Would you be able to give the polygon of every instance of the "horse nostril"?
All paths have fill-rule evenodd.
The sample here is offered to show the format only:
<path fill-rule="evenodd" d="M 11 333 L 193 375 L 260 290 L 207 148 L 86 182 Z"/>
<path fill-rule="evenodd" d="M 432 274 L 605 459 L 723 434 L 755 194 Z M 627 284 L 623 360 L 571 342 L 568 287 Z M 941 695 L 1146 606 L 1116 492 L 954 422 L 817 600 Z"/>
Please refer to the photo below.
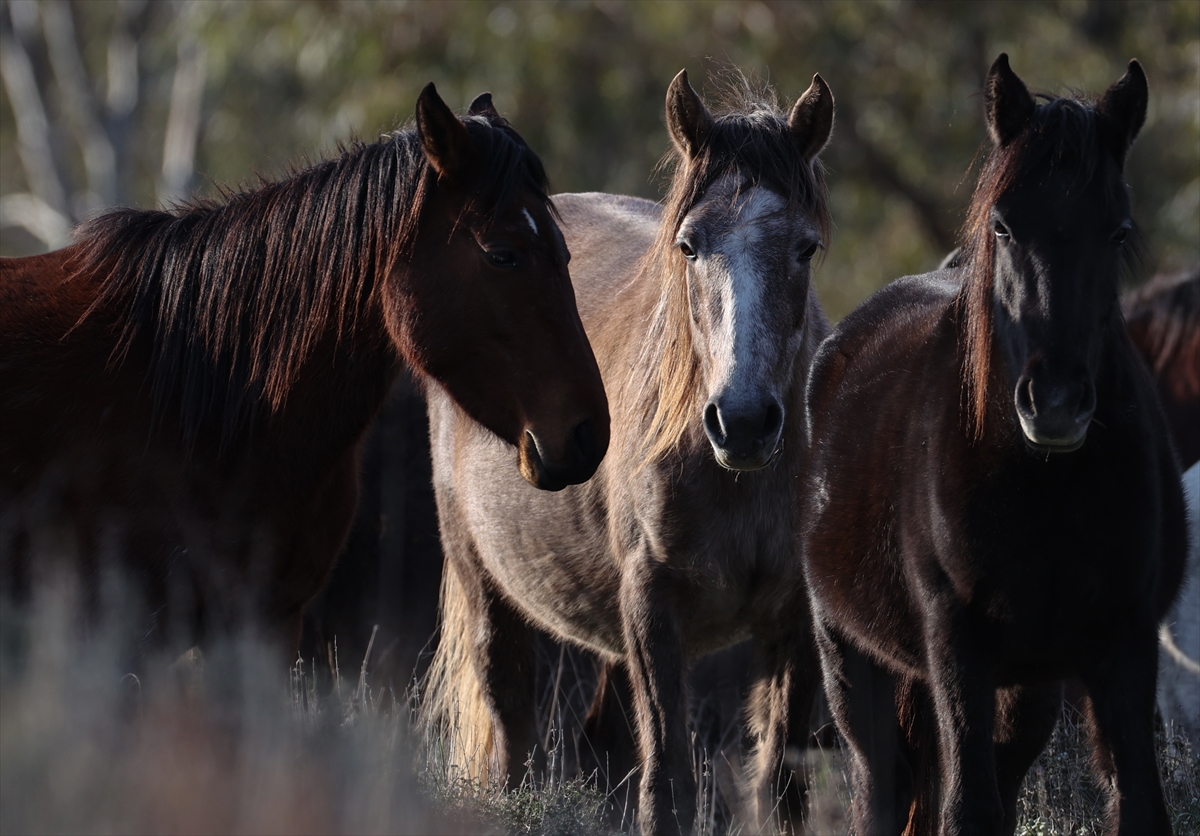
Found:
<path fill-rule="evenodd" d="M 569 438 L 569 442 L 574 461 L 579 462 L 593 462 L 597 457 L 598 448 L 596 428 L 593 420 L 589 418 L 583 421 L 572 430 Z"/>
<path fill-rule="evenodd" d="M 1076 421 L 1080 423 L 1084 421 L 1089 420 L 1094 413 L 1096 408 L 1096 395 L 1095 388 L 1091 381 L 1087 380 L 1084 384 L 1083 390 L 1076 413 Z"/>
<path fill-rule="evenodd" d="M 772 402 L 767 408 L 765 413 L 762 436 L 765 439 L 769 439 L 778 434 L 782 427 L 784 414 L 781 406 L 776 402 Z"/>
<path fill-rule="evenodd" d="M 715 402 L 710 402 L 706 407 L 704 414 L 704 424 L 706 431 L 710 438 L 714 440 L 719 444 L 723 444 L 725 439 L 725 431 L 721 419 L 719 410 Z"/>
<path fill-rule="evenodd" d="M 1033 397 L 1033 379 L 1027 377 L 1021 379 L 1018 383 L 1016 390 L 1016 405 L 1018 412 L 1029 418 L 1035 417 L 1037 413 Z"/>

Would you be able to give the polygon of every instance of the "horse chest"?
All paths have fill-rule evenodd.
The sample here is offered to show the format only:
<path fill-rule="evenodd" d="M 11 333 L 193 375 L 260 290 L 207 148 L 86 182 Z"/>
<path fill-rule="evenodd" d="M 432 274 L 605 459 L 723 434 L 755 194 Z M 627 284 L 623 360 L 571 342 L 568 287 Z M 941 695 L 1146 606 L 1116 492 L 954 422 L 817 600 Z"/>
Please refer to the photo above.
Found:
<path fill-rule="evenodd" d="M 722 490 L 707 489 L 701 479 L 675 490 L 654 516 L 641 522 L 647 540 L 660 546 L 646 557 L 674 567 L 678 582 L 680 599 L 688 604 L 681 608 L 684 632 L 690 644 L 702 651 L 714 649 L 744 637 L 752 629 L 762 629 L 787 618 L 787 610 L 797 595 L 803 595 L 802 569 L 794 546 L 792 497 L 786 477 L 776 473 L 745 474 L 735 481 L 731 473 L 721 472 L 714 475 L 733 484 Z"/>
<path fill-rule="evenodd" d="M 1144 490 L 1114 490 L 1112 482 L 1082 466 L 1078 474 L 1046 473 L 1040 482 L 1029 482 L 1023 491 L 1005 491 L 1006 498 L 984 495 L 975 506 L 986 510 L 969 519 L 967 526 L 974 580 L 972 613 L 990 637 L 998 662 L 1015 670 L 1030 665 L 1058 672 L 1084 657 L 1154 605 L 1156 576 L 1152 557 L 1159 549 L 1158 513 L 1150 498 L 1154 492 L 1142 481 Z M 1122 462 L 1108 462 L 1107 471 L 1119 470 Z"/>

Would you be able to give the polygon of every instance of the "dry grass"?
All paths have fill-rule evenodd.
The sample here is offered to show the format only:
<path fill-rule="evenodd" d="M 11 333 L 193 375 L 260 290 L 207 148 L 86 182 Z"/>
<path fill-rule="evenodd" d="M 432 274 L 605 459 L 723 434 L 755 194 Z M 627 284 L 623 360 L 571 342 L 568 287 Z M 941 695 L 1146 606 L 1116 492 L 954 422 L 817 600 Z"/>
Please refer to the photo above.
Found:
<path fill-rule="evenodd" d="M 606 834 L 632 821 L 628 784 L 602 791 L 577 776 L 574 731 L 586 706 L 587 676 L 580 659 L 557 653 L 557 663 L 575 665 L 569 691 L 546 689 L 539 709 L 545 726 L 549 768 L 545 777 L 505 790 L 468 779 L 446 760 L 447 740 L 417 739 L 411 731 L 409 697 L 371 686 L 367 665 L 348 678 L 335 668 L 320 686 L 310 664 L 297 663 L 288 677 L 262 645 L 247 638 L 197 659 L 141 664 L 141 676 L 129 675 L 124 639 L 113 629 L 79 629 L 71 595 L 45 596 L 28 616 L 0 603 L 0 833 L 439 833 Z M 1031 836 L 1098 834 L 1105 798 L 1091 779 L 1085 738 L 1077 722 L 1068 716 L 1033 769 L 1022 793 L 1020 835 Z M 746 833 L 736 809 L 740 734 L 728 711 L 700 700 L 695 706 L 698 835 Z M 1176 833 L 1200 833 L 1200 764 L 1183 736 L 1167 734 L 1160 741 L 1163 777 Z M 835 749 L 807 753 L 813 834 L 843 833 L 848 799 L 842 752 Z"/>
<path fill-rule="evenodd" d="M 296 665 L 290 679 L 262 644 L 248 638 L 209 653 L 201 664 L 150 661 L 134 676 L 122 657 L 123 637 L 103 628 L 79 631 L 71 595 L 46 595 L 26 618 L 3 603 L 3 651 L 0 662 L 0 826 L 2 833 L 457 833 L 494 831 L 442 809 L 424 789 L 413 758 L 406 703 L 387 692 L 372 691 L 365 677 L 358 683 L 338 683 L 332 694 L 319 696 L 310 672 Z"/>

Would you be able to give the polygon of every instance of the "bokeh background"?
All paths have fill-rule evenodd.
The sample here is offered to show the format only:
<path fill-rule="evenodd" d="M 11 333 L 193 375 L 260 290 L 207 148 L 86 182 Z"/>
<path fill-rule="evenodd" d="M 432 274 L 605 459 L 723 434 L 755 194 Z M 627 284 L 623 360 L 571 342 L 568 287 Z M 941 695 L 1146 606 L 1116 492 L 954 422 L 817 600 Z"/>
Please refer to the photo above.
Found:
<path fill-rule="evenodd" d="M 1142 275 L 1182 268 L 1200 258 L 1200 3 L 1195 1 L 919 2 L 876 0 L 627 3 L 616 0 L 539 0 L 535 2 L 188 0 L 182 2 L 9 0 L 0 4 L 3 87 L 0 109 L 0 254 L 30 253 L 62 245 L 76 221 L 108 205 L 153 205 L 285 175 L 290 167 L 334 152 L 340 141 L 372 138 L 409 122 L 419 89 L 430 80 L 456 109 L 485 89 L 544 159 L 557 191 L 603 190 L 658 198 L 662 184 L 652 173 L 668 144 L 662 113 L 666 85 L 684 67 L 702 92 L 733 67 L 773 86 L 788 105 L 819 70 L 834 90 L 839 112 L 835 134 L 826 154 L 837 234 L 818 276 L 819 291 L 835 319 L 892 277 L 932 268 L 951 247 L 973 180 L 972 163 L 984 138 L 979 91 L 989 62 L 1003 50 L 1032 90 L 1100 94 L 1135 56 L 1144 63 L 1152 87 L 1149 119 L 1127 168 L 1138 220 L 1149 234 L 1150 254 Z"/>
<path fill-rule="evenodd" d="M 654 172 L 669 143 L 662 114 L 666 85 L 684 67 L 702 94 L 736 71 L 773 86 L 786 107 L 821 73 L 834 90 L 838 111 L 834 138 L 825 152 L 836 232 L 816 278 L 820 297 L 835 320 L 892 277 L 932 269 L 953 246 L 985 136 L 980 92 L 987 67 L 1002 50 L 1032 90 L 1100 95 L 1137 56 L 1151 80 L 1149 118 L 1126 167 L 1138 219 L 1148 237 L 1148 257 L 1135 281 L 1200 262 L 1200 1 L 913 2 L 895 0 L 624 2 L 609 0 L 505 2 L 414 0 L 0 0 L 0 256 L 31 254 L 66 245 L 76 222 L 111 205 L 157 206 L 246 187 L 411 122 L 416 96 L 428 81 L 458 110 L 484 89 L 541 155 L 557 191 L 603 190 L 659 198 L 664 183 Z M 211 704 L 159 693 L 130 678 L 103 631 L 83 638 L 70 630 L 69 604 L 42 607 L 20 630 L 0 611 L 0 832 L 465 832 L 601 832 L 592 796 L 569 784 L 482 799 L 502 814 L 445 820 L 467 794 L 450 770 L 414 772 L 405 693 L 434 636 L 441 555 L 431 489 L 427 427 L 420 388 L 402 379 L 383 410 L 364 451 L 360 512 L 329 587 L 310 608 L 287 707 L 254 648 L 240 655 L 242 697 L 229 698 L 223 678 L 208 674 Z M 1088 781 L 1081 739 L 1046 754 L 1022 800 L 1022 833 L 1092 832 L 1104 805 Z M 712 681 L 692 713 L 700 739 L 736 740 L 740 689 L 734 649 L 693 672 Z M 547 639 L 539 674 L 547 715 L 582 717 L 589 698 L 590 662 L 579 652 L 564 653 Z M 1173 791 L 1184 823 L 1200 820 L 1194 756 L 1167 758 Z M 817 781 L 835 820 L 847 799 Z M 565 658 L 575 684 L 558 691 Z"/>

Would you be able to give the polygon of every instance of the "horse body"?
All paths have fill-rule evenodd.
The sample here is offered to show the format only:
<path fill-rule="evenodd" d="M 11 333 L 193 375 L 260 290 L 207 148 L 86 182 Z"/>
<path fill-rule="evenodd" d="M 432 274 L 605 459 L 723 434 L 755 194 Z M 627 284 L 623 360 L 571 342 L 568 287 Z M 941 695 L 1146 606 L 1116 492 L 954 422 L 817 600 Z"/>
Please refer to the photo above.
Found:
<path fill-rule="evenodd" d="M 62 251 L 0 265 L 6 303 L 0 321 L 5 399 L 3 456 L 6 547 L 36 555 L 58 548 L 77 553 L 85 568 L 84 582 L 90 594 L 99 593 L 100 572 L 120 568 L 134 577 L 147 575 L 145 632 L 179 630 L 179 635 L 155 638 L 189 642 L 205 631 L 197 624 L 243 624 L 254 613 L 286 616 L 279 639 L 285 646 L 295 638 L 293 617 L 322 586 L 354 513 L 357 495 L 357 445 L 400 362 L 382 338 L 369 345 L 320 346 L 311 361 L 329 380 L 301 380 L 288 404 L 271 418 L 279 430 L 264 426 L 231 441 L 209 433 L 189 441 L 175 413 L 158 410 L 146 391 L 146 369 L 152 367 L 151 347 L 141 340 L 129 347 L 120 363 L 112 363 L 113 333 L 121 323 L 102 314 L 86 316 L 100 278 L 70 272 L 82 244 Z M 312 414 L 311 404 L 323 398 L 339 404 L 331 415 Z M 17 324 L 38 322 L 37 336 Z M 37 540 L 66 534 L 68 542 Z M 249 601 L 241 585 L 256 587 Z M 6 563 L 24 556 L 9 552 Z"/>
<path fill-rule="evenodd" d="M 89 222 L 71 248 L 44 256 L 0 262 L 0 493 L 4 576 L 19 595 L 48 553 L 71 552 L 93 599 L 107 570 L 121 569 L 148 607 L 144 632 L 152 643 L 184 645 L 254 622 L 294 651 L 302 608 L 322 588 L 354 516 L 360 440 L 404 363 L 504 440 L 510 466 L 517 445 L 520 472 L 542 488 L 588 478 L 607 446 L 607 409 L 599 373 L 574 308 L 562 240 L 548 204 L 540 162 L 482 96 L 465 122 L 456 118 L 429 86 L 418 103 L 418 126 L 217 205 L 198 205 L 174 213 L 119 210 Z"/>
<path fill-rule="evenodd" d="M 894 282 L 846 318 L 822 346 L 814 363 L 808 394 L 812 462 L 804 505 L 804 557 L 831 709 L 852 750 L 855 832 L 1012 833 L 1019 784 L 1054 728 L 1064 678 L 1080 677 L 1087 691 L 1096 762 L 1115 786 L 1114 810 L 1121 832 L 1169 832 L 1154 756 L 1153 733 L 1157 626 L 1179 587 L 1185 539 L 1178 470 L 1152 383 L 1128 340 L 1117 306 L 1117 274 L 1130 211 L 1119 168 L 1145 113 L 1145 81 L 1137 64 L 1093 110 L 1060 99 L 1038 109 L 1001 55 L 989 75 L 989 120 L 996 145 L 973 199 L 967 255 L 957 267 Z"/>
<path fill-rule="evenodd" d="M 1158 275 L 1123 298 L 1122 304 L 1130 337 L 1152 371 L 1182 465 L 1185 470 L 1200 460 L 1200 264 L 1174 275 Z"/>
<path fill-rule="evenodd" d="M 430 398 L 435 485 L 446 557 L 441 641 L 434 663 L 428 716 L 457 727 L 466 756 L 486 757 L 501 780 L 517 775 L 540 739 L 533 725 L 532 638 L 526 621 L 599 653 L 622 680 L 636 715 L 641 764 L 639 818 L 644 833 L 690 829 L 695 810 L 685 688 L 686 660 L 753 635 L 759 640 L 762 702 L 753 721 L 760 738 L 757 776 L 764 785 L 775 777 L 787 733 L 804 738 L 816 682 L 811 634 L 794 616 L 797 599 L 803 601 L 803 577 L 794 553 L 792 514 L 801 426 L 784 418 L 800 414 L 808 360 L 828 328 L 808 280 L 808 263 L 827 225 L 810 162 L 829 134 L 833 99 L 817 80 L 797 109 L 825 109 L 828 120 L 814 129 L 761 110 L 752 117 L 782 135 L 785 164 L 803 166 L 809 195 L 791 195 L 734 157 L 725 176 L 710 174 L 708 186 L 697 187 L 690 166 L 699 148 L 682 142 L 683 168 L 691 191 L 664 208 L 646 201 L 600 194 L 556 196 L 570 248 L 579 308 L 613 403 L 613 448 L 591 481 L 554 495 L 529 492 L 499 465 L 494 446 L 443 397 Z M 683 418 L 666 451 L 649 455 L 664 398 L 663 357 L 683 341 L 685 357 L 668 382 L 682 384 Z M 681 73 L 668 96 L 668 107 L 691 108 L 683 123 L 718 131 Z M 756 128 L 743 113 L 729 118 L 752 142 Z"/>
<path fill-rule="evenodd" d="M 688 556 L 686 570 L 677 581 L 689 606 L 677 615 L 690 654 L 702 654 L 736 641 L 751 612 L 767 618 L 781 610 L 766 601 L 780 596 L 755 576 L 783 577 L 799 567 L 781 558 L 791 550 L 787 502 L 775 502 L 795 475 L 790 459 L 742 480 L 715 462 L 702 428 L 692 424 L 678 462 L 637 470 L 635 462 L 649 428 L 645 414 L 631 420 L 618 437 L 621 446 L 588 482 L 545 497 L 524 490 L 492 453 L 499 449 L 445 397 L 433 397 L 431 406 L 434 453 L 439 488 L 471 511 L 462 521 L 486 574 L 542 628 L 583 645 L 612 660 L 624 655 L 619 599 L 622 576 L 641 549 Z M 626 405 L 640 396 L 626 371 L 636 368 L 654 326 L 649 316 L 662 294 L 660 275 L 631 270 L 651 247 L 663 220 L 662 206 L 643 199 L 596 193 L 556 195 L 554 199 L 570 246 L 579 311 L 612 395 Z M 789 410 L 802 408 L 804 360 L 798 361 L 787 393 Z M 814 350 L 824 331 L 820 324 L 807 331 L 805 359 Z M 820 304 L 810 295 L 810 311 L 819 319 Z M 529 526 L 530 519 L 562 523 Z"/>

